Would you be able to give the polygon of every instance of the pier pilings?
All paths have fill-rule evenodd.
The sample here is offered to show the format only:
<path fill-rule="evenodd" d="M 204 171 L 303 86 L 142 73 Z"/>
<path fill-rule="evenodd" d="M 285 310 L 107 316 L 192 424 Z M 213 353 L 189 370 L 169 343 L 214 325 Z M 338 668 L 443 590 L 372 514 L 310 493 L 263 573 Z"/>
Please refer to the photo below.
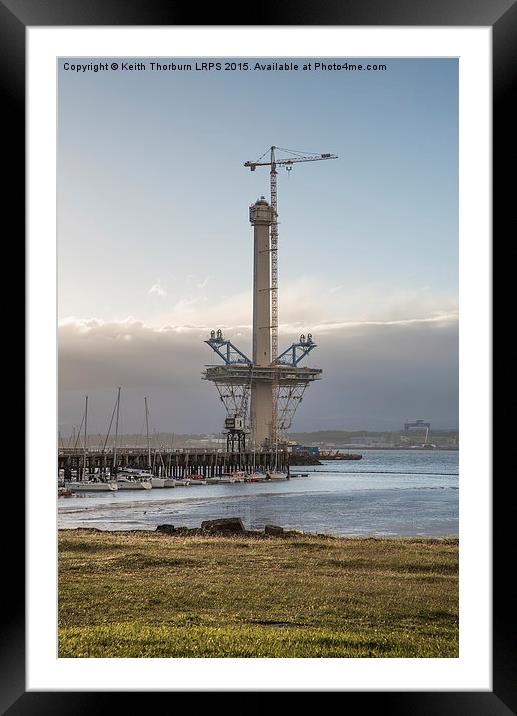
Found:
<path fill-rule="evenodd" d="M 147 450 L 136 448 L 124 448 L 117 450 L 116 459 L 112 450 L 90 449 L 86 451 L 71 448 L 58 450 L 58 473 L 64 477 L 65 482 L 80 478 L 84 475 L 95 475 L 107 480 L 122 468 L 152 469 L 153 474 L 158 477 L 182 478 L 191 475 L 199 474 L 207 478 L 221 476 L 225 473 L 239 471 L 250 473 L 254 471 L 263 472 L 271 470 L 288 471 L 289 465 L 289 453 L 285 450 L 269 450 L 233 452 L 202 450 L 151 450 L 151 463 L 149 467 L 149 456 Z"/>

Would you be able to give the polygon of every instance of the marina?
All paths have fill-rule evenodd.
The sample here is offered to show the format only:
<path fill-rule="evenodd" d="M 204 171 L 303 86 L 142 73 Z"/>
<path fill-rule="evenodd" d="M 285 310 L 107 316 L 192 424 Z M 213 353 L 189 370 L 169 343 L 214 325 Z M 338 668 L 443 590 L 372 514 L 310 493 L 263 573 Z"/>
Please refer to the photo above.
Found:
<path fill-rule="evenodd" d="M 248 529 L 262 529 L 267 523 L 280 524 L 288 529 L 347 536 L 403 535 L 422 536 L 458 535 L 458 451 L 396 451 L 370 450 L 359 463 L 330 461 L 320 466 L 309 466 L 302 470 L 298 468 L 289 480 L 232 481 L 230 476 L 208 479 L 199 489 L 193 490 L 194 480 L 178 480 L 176 486 L 184 489 L 153 488 L 147 491 L 124 492 L 82 493 L 58 500 L 58 527 L 63 528 L 94 527 L 103 530 L 152 530 L 162 523 L 193 527 L 199 525 L 202 520 L 239 516 Z"/>

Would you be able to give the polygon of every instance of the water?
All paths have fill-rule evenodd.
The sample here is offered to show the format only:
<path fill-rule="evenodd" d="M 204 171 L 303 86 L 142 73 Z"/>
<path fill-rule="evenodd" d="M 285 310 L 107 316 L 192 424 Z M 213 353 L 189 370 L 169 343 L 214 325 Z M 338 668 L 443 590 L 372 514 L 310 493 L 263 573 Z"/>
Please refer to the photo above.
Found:
<path fill-rule="evenodd" d="M 348 536 L 431 536 L 458 535 L 458 451 L 366 450 L 361 461 L 325 462 L 320 466 L 294 466 L 291 472 L 306 472 L 310 475 L 276 483 L 251 483 L 212 485 L 202 485 L 145 491 L 87 494 L 58 499 L 58 524 L 59 528 L 94 527 L 106 530 L 155 529 L 158 524 L 168 523 L 177 526 L 199 527 L 202 520 L 239 516 L 247 529 L 261 529 L 268 523 L 280 525 L 288 529 Z"/>

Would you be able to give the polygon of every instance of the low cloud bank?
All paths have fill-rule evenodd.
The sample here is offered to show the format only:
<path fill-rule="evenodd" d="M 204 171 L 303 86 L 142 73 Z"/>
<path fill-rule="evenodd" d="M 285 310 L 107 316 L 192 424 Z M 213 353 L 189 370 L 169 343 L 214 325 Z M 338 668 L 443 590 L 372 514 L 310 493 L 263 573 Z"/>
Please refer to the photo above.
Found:
<path fill-rule="evenodd" d="M 405 419 L 426 418 L 439 427 L 456 427 L 458 419 L 458 325 L 456 313 L 452 310 L 429 316 L 367 321 L 329 322 L 303 328 L 312 331 L 318 347 L 311 355 L 307 364 L 324 369 L 323 379 L 308 388 L 293 426 L 295 430 L 344 429 L 398 429 Z M 89 431 L 102 433 L 106 430 L 118 386 L 122 386 L 121 432 L 139 432 L 144 416 L 143 395 L 150 397 L 152 425 L 154 429 L 181 433 L 219 431 L 224 417 L 222 407 L 214 387 L 200 378 L 205 364 L 220 362 L 204 342 L 211 327 L 189 324 L 153 327 L 131 318 L 124 321 L 83 320 L 70 318 L 59 326 L 59 425 L 64 435 L 80 423 L 85 393 L 89 395 Z M 225 334 L 249 356 L 251 350 L 251 329 L 244 324 L 225 329 Z M 298 326 L 285 324 L 280 333 L 280 348 L 287 347 L 301 331 Z"/>

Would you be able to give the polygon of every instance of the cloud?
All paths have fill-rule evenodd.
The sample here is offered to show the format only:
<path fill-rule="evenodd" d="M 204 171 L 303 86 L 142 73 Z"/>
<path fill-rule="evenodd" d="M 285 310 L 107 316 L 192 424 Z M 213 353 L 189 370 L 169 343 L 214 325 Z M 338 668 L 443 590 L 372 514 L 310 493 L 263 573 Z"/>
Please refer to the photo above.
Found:
<path fill-rule="evenodd" d="M 425 418 L 442 427 L 456 427 L 458 411 L 458 320 L 452 313 L 413 319 L 340 322 L 319 325 L 314 337 L 318 347 L 311 355 L 307 365 L 323 368 L 323 379 L 308 388 L 293 427 L 297 430 L 380 428 L 395 429 L 408 418 Z M 102 431 L 111 412 L 117 387 L 123 387 L 122 431 L 139 431 L 143 414 L 143 395 L 149 395 L 154 428 L 179 432 L 208 432 L 221 430 L 224 415 L 214 387 L 200 378 L 204 366 L 220 361 L 205 343 L 210 328 L 191 323 L 150 326 L 131 317 L 119 321 L 69 318 L 59 325 L 59 382 L 60 424 L 79 422 L 85 393 L 89 395 L 89 422 L 94 430 Z M 224 331 L 246 355 L 251 353 L 251 331 L 249 326 L 234 326 Z M 296 336 L 284 330 L 280 332 L 280 349 L 287 347 Z"/>
<path fill-rule="evenodd" d="M 68 319 L 60 324 L 58 333 L 59 343 L 59 371 L 60 385 L 65 389 L 89 389 L 106 388 L 123 383 L 134 387 L 140 385 L 169 385 L 176 380 L 175 376 L 180 375 L 184 376 L 192 372 L 190 356 L 197 346 L 200 360 L 195 370 L 202 366 L 202 341 L 206 333 L 197 328 L 192 328 L 165 326 L 158 328 L 148 326 L 131 317 L 121 321 L 104 321 L 97 319 Z"/>
<path fill-rule="evenodd" d="M 304 332 L 327 331 L 359 325 L 391 322 L 456 320 L 458 311 L 456 295 L 451 292 L 436 293 L 425 286 L 406 289 L 380 284 L 332 286 L 308 276 L 282 282 L 279 294 L 279 314 L 280 330 L 288 335 Z M 169 309 L 156 318 L 157 325 L 187 326 L 197 326 L 206 330 L 221 328 L 228 331 L 251 327 L 252 318 L 252 289 L 230 292 L 226 281 L 211 282 L 202 293 L 193 293 L 180 299 Z"/>
<path fill-rule="evenodd" d="M 148 292 L 149 296 L 150 295 L 154 294 L 160 297 L 163 297 L 167 295 L 167 291 L 165 289 L 161 284 L 160 278 L 159 280 L 158 278 L 156 283 L 152 285 Z"/>
<path fill-rule="evenodd" d="M 327 322 L 315 325 L 313 330 L 320 332 L 336 331 L 342 329 L 351 329 L 360 327 L 405 326 L 430 323 L 445 325 L 458 322 L 458 311 L 450 311 L 450 312 L 428 317 L 378 321 L 369 320 L 363 321 L 333 322 Z"/>
<path fill-rule="evenodd" d="M 194 274 L 190 273 L 185 276 L 188 283 L 193 284 L 195 283 L 195 287 L 200 290 L 206 288 L 210 280 L 211 276 L 206 276 L 205 278 L 201 279 L 199 275 Z"/>

